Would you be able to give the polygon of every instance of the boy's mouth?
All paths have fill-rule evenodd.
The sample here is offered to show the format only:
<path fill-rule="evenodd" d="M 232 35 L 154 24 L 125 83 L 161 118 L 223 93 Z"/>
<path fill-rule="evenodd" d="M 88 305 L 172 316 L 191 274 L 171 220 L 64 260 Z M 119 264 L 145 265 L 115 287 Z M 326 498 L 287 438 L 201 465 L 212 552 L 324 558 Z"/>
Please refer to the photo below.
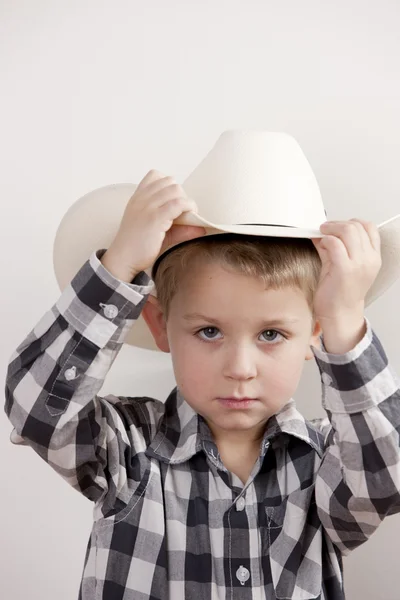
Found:
<path fill-rule="evenodd" d="M 249 407 L 258 400 L 255 398 L 243 397 L 245 398 L 231 397 L 227 397 L 225 398 L 218 398 L 218 400 L 223 406 L 233 408 L 241 408 L 243 409 Z"/>

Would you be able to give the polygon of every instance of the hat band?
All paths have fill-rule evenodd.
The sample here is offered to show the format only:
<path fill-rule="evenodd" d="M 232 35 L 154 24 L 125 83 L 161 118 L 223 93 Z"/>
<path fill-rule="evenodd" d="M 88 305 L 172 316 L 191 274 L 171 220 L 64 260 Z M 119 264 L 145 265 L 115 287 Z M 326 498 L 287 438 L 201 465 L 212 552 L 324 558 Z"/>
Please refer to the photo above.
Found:
<path fill-rule="evenodd" d="M 237 224 L 237 225 L 256 226 L 264 226 L 283 227 L 287 227 L 294 228 L 291 226 L 285 225 L 269 224 L 261 223 L 263 224 L 255 223 L 246 223 L 242 224 Z"/>

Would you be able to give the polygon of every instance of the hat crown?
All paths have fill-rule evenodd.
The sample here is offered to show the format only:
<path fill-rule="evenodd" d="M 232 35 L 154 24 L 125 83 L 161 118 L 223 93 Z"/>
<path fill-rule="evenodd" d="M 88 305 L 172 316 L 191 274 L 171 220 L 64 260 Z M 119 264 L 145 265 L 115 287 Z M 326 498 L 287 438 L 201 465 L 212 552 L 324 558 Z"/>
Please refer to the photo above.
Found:
<path fill-rule="evenodd" d="M 308 161 L 296 140 L 286 133 L 261 131 L 228 130 L 222 133 L 211 150 L 182 184 L 185 191 L 197 204 L 200 214 L 208 221 L 221 224 L 266 224 L 319 229 L 321 223 L 326 220 L 326 214 L 317 180 Z"/>

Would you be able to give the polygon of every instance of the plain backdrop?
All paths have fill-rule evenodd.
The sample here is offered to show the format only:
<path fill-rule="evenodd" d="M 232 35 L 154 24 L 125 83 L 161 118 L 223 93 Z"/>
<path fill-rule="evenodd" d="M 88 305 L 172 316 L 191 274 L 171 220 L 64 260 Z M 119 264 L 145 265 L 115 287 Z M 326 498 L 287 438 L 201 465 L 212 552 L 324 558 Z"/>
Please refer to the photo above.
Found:
<path fill-rule="evenodd" d="M 399 160 L 400 156 L 400 3 L 396 0 L 338 0 L 326 3 L 320 0 L 190 0 L 108 0 L 0 0 L 0 215 L 1 319 L 0 377 L 4 380 L 10 354 L 59 295 L 52 266 L 52 245 L 60 219 L 75 200 L 96 187 L 117 182 L 138 182 L 153 167 L 182 181 L 211 148 L 225 129 L 262 129 L 287 132 L 298 138 L 318 178 L 329 219 L 367 218 L 377 224 L 400 212 Z M 8 441 L 12 426 L 0 412 L 0 514 L 0 597 L 5 600 L 71 600 L 77 597 L 92 514 L 92 504 L 72 489 L 27 447 L 15 447 Z M 370 541 L 344 560 L 348 600 L 399 600 L 400 515 L 388 518 Z M 103 393 L 149 394 L 164 400 L 174 384 L 170 356 L 124 347 L 103 385 Z M 395 369 L 400 373 L 400 322 L 398 303 L 399 283 L 366 311 Z M 298 404 L 307 417 L 321 416 L 319 376 L 314 362 L 307 363 L 297 396 Z"/>

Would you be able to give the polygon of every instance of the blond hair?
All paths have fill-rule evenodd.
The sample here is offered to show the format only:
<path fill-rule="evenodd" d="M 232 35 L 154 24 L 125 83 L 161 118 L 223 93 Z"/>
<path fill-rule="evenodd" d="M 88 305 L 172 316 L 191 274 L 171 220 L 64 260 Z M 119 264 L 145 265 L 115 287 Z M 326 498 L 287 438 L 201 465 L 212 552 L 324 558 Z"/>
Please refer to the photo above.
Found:
<path fill-rule="evenodd" d="M 313 297 L 318 284 L 321 266 L 319 255 L 310 239 L 298 238 L 279 238 L 224 234 L 194 239 L 178 246 L 164 256 L 159 263 L 153 277 L 156 287 L 158 299 L 166 319 L 168 318 L 170 302 L 178 290 L 179 284 L 187 270 L 197 264 L 217 264 L 246 276 L 260 278 L 264 281 L 266 288 L 296 287 L 303 291 L 313 316 Z"/>

